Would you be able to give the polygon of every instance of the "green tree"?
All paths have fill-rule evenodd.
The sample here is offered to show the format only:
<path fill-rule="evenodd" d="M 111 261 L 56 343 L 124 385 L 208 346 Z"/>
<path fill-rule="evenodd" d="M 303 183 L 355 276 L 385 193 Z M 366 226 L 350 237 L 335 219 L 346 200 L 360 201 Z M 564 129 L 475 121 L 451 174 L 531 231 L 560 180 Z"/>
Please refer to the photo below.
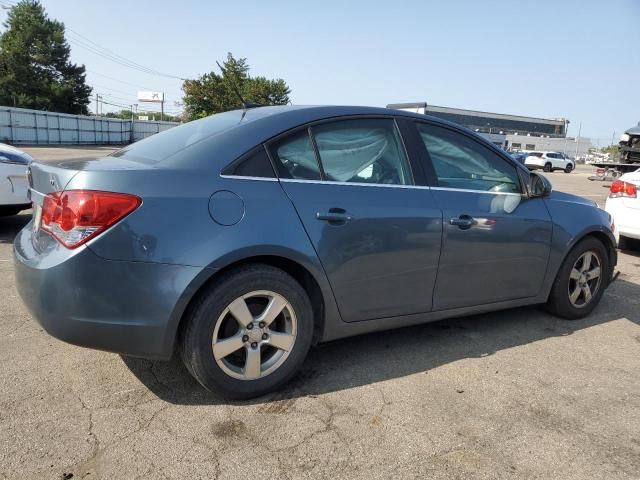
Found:
<path fill-rule="evenodd" d="M 110 118 L 114 118 L 127 120 L 131 120 L 132 116 L 131 110 L 124 109 L 119 111 L 113 112 L 108 112 L 103 116 Z M 156 120 L 160 120 L 160 113 L 157 111 L 141 111 L 143 110 L 137 112 L 136 117 L 143 116 L 148 116 L 150 120 L 155 117 Z M 173 122 L 181 122 L 180 116 L 176 116 L 165 113 L 163 117 L 164 121 Z"/>
<path fill-rule="evenodd" d="M 249 66 L 245 58 L 235 58 L 229 52 L 223 64 L 224 71 L 220 74 L 213 72 L 207 73 L 194 80 L 186 80 L 183 84 L 183 102 L 187 118 L 191 120 L 217 113 L 241 108 L 241 102 L 233 88 L 239 91 L 246 103 L 255 103 L 263 105 L 284 105 L 288 103 L 290 90 L 284 80 L 280 79 L 271 80 L 260 76 L 252 78 L 249 74 Z"/>
<path fill-rule="evenodd" d="M 619 153 L 619 145 L 611 145 L 604 147 L 600 150 L 602 153 L 606 153 L 610 155 L 611 158 L 617 158 Z"/>
<path fill-rule="evenodd" d="M 7 19 L 3 25 L 6 30 L 0 34 L 0 104 L 28 108 L 78 114 L 87 114 L 91 88 L 85 84 L 85 67 L 70 63 L 70 48 L 65 38 L 65 28 L 63 23 L 50 19 L 41 4 L 36 0 L 22 0 L 9 11 Z"/>

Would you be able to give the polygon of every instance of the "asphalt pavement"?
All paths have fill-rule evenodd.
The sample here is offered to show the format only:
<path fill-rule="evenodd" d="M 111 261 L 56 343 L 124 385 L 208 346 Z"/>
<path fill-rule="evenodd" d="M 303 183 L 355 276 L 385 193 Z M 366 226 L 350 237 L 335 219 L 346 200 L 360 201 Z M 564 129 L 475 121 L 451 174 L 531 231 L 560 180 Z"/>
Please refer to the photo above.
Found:
<path fill-rule="evenodd" d="M 28 213 L 0 220 L 0 479 L 157 479 L 306 478 L 553 479 L 640 479 L 640 249 L 620 253 L 618 280 L 608 289 L 599 307 L 589 318 L 577 321 L 558 320 L 538 308 L 523 308 L 457 319 L 343 340 L 314 348 L 298 377 L 281 392 L 247 402 L 229 402 L 203 390 L 178 362 L 150 362 L 67 345 L 47 335 L 23 308 L 14 287 L 11 245 L 14 236 L 29 220 Z M 582 165 L 574 174 L 549 173 L 554 188 L 586 196 L 604 205 L 606 185 L 586 180 L 593 170 Z M 28 148 L 36 158 L 48 161 L 91 154 L 105 155 L 111 148 Z"/>

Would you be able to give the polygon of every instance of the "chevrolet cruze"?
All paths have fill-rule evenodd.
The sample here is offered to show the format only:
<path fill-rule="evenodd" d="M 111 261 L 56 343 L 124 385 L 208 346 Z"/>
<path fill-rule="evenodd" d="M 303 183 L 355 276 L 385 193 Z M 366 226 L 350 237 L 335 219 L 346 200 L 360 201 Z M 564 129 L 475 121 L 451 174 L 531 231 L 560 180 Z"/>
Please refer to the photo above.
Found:
<path fill-rule="evenodd" d="M 285 106 L 232 111 L 185 124 L 126 147 L 106 157 L 31 165 L 29 175 L 34 218 L 17 236 L 14 246 L 18 292 L 33 315 L 49 334 L 73 344 L 154 359 L 167 359 L 177 353 L 202 386 L 230 397 L 245 398 L 276 390 L 295 374 L 313 344 L 348 336 L 464 315 L 540 303 L 557 315 L 571 320 L 586 316 L 595 308 L 611 280 L 617 257 L 610 216 L 588 200 L 552 190 L 549 182 L 475 134 L 459 126 L 424 115 L 379 108 Z"/>

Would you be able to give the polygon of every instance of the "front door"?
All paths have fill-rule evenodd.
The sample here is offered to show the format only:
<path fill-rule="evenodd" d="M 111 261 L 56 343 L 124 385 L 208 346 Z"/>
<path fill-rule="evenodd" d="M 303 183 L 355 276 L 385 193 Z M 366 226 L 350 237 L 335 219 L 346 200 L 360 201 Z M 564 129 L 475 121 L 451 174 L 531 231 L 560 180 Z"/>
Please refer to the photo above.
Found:
<path fill-rule="evenodd" d="M 434 292 L 434 311 L 533 297 L 540 293 L 549 258 L 552 229 L 551 219 L 542 198 L 528 199 L 522 195 L 522 187 L 515 165 L 475 139 L 459 131 L 426 123 L 417 123 L 419 135 L 427 150 L 430 169 L 437 185 L 431 190 L 443 213 L 443 243 L 437 280 Z"/>
<path fill-rule="evenodd" d="M 286 136 L 270 145 L 270 151 L 279 172 L 282 187 L 293 203 L 325 270 L 344 321 L 350 322 L 430 311 L 440 251 L 442 228 L 442 216 L 429 189 L 415 186 L 411 168 L 394 120 L 381 118 L 369 119 L 363 118 L 322 123 Z"/>

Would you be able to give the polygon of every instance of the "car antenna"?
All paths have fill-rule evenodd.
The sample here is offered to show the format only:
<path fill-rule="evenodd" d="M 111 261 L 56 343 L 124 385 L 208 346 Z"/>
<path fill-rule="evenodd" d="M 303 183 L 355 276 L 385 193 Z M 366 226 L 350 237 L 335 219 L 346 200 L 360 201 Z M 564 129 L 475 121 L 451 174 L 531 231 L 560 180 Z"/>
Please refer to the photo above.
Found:
<path fill-rule="evenodd" d="M 246 111 L 247 109 L 259 107 L 265 106 L 264 105 L 256 103 L 249 103 L 245 102 L 245 101 L 236 86 L 237 85 L 231 84 L 232 89 L 239 99 L 241 101 L 242 109 Z M 216 63 L 221 70 L 224 76 L 225 74 L 226 76 L 226 70 L 217 60 Z"/>

